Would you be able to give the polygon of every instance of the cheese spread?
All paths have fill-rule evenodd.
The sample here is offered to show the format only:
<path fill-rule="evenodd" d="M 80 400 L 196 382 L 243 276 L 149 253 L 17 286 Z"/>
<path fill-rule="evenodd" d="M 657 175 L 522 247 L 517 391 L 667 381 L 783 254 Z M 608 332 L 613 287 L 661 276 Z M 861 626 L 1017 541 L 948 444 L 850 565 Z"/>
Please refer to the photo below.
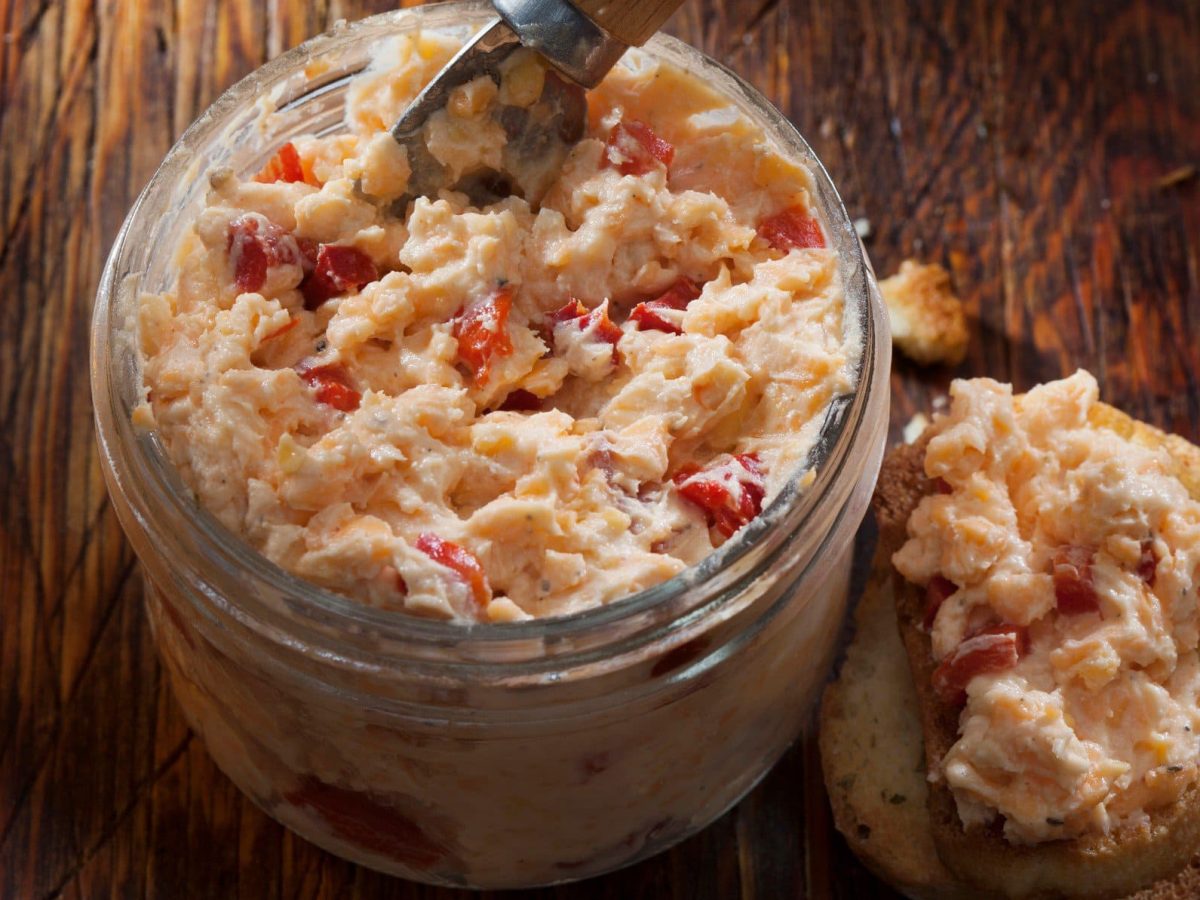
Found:
<path fill-rule="evenodd" d="M 408 197 L 409 160 L 386 129 L 457 48 L 449 37 L 427 32 L 390 41 L 349 89 L 343 133 L 296 138 L 278 149 L 258 174 L 213 173 L 206 207 L 177 251 L 178 280 L 172 291 L 142 298 L 138 326 L 146 395 L 137 419 L 155 429 L 199 503 L 278 566 L 368 604 L 457 621 L 509 621 L 589 610 L 660 582 L 700 560 L 747 523 L 803 467 L 830 401 L 853 389 L 861 338 L 847 316 L 835 256 L 812 209 L 811 178 L 728 101 L 683 72 L 648 58 L 617 68 L 590 97 L 587 131 L 536 205 L 516 195 L 480 208 L 458 191 Z M 531 103 L 551 73 L 529 62 L 508 69 L 500 86 L 485 78 L 459 88 L 430 124 L 429 149 L 455 178 L 497 167 L 506 138 L 491 105 Z"/>
<path fill-rule="evenodd" d="M 1002 815 L 1005 836 L 1015 843 L 1032 843 L 1145 824 L 1148 812 L 1174 801 L 1197 777 L 1200 675 L 1196 575 L 1200 560 L 1200 505 L 1176 477 L 1165 450 L 1137 444 L 1089 420 L 1099 398 L 1095 378 L 1082 371 L 1014 398 L 1010 387 L 985 378 L 953 383 L 950 412 L 935 420 L 924 467 L 940 488 L 922 500 L 908 521 L 908 541 L 893 559 L 897 570 L 910 581 L 928 588 L 935 689 L 949 702 L 963 702 L 958 739 L 932 776 L 952 788 L 963 824 L 987 823 Z"/>

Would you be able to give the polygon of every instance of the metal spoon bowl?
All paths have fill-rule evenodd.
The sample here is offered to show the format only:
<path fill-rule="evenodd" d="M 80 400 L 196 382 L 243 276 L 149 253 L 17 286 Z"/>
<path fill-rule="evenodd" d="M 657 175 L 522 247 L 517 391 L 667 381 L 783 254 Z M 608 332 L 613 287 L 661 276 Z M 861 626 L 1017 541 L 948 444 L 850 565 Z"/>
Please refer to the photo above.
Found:
<path fill-rule="evenodd" d="M 567 0 L 492 0 L 499 16 L 476 34 L 433 79 L 407 108 L 391 132 L 406 150 L 411 173 L 405 201 L 418 196 L 433 196 L 445 188 L 464 192 L 480 207 L 515 193 L 536 206 L 556 176 L 571 149 L 584 133 L 587 111 L 585 90 L 598 84 L 631 44 L 644 42 L 683 0 L 603 0 L 592 8 L 590 17 Z M 445 108 L 455 90 L 485 75 L 499 86 L 517 53 L 533 54 L 546 69 L 540 96 L 528 106 L 493 102 L 488 113 L 502 126 L 507 140 L 502 152 L 501 169 L 483 168 L 463 174 L 452 184 L 449 171 L 428 148 L 428 126 L 432 117 Z"/>

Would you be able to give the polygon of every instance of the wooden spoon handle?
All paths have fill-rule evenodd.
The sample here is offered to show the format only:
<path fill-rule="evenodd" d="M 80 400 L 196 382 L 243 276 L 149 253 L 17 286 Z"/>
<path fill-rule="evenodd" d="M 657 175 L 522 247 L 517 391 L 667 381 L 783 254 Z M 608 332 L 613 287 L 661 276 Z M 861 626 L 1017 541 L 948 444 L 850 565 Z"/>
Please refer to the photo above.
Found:
<path fill-rule="evenodd" d="M 681 4 L 683 0 L 570 0 L 573 4 L 596 24 L 613 36 L 627 45 L 640 46 L 653 35 Z"/>

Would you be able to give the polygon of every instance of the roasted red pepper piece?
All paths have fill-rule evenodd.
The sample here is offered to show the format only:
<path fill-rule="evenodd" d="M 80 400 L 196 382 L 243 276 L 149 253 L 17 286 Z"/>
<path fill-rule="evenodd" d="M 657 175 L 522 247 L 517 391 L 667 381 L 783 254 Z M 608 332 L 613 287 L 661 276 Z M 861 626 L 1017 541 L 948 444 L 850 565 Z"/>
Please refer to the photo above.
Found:
<path fill-rule="evenodd" d="M 1029 650 L 1029 636 L 1027 627 L 1005 622 L 998 622 L 968 632 L 967 637 L 971 638 L 981 635 L 1012 634 L 1016 641 L 1018 656 L 1023 657 Z"/>
<path fill-rule="evenodd" d="M 301 378 L 314 389 L 317 401 L 344 412 L 352 411 L 358 408 L 362 396 L 354 389 L 344 368 L 339 364 L 315 365 L 307 361 L 303 361 L 295 368 Z"/>
<path fill-rule="evenodd" d="M 309 808 L 326 823 L 339 838 L 373 853 L 387 857 L 417 870 L 428 870 L 444 860 L 448 854 L 447 848 L 424 831 L 420 825 L 391 805 L 385 797 L 326 783 L 311 775 L 302 778 L 298 787 L 284 794 L 284 800 L 295 806 Z"/>
<path fill-rule="evenodd" d="M 775 248 L 785 253 L 792 248 L 822 248 L 827 245 L 819 222 L 801 206 L 793 206 L 761 221 L 756 232 Z"/>
<path fill-rule="evenodd" d="M 455 543 L 444 540 L 435 534 L 427 532 L 420 535 L 415 544 L 416 548 L 438 563 L 455 571 L 470 588 L 476 603 L 480 608 L 485 607 L 492 597 L 492 592 L 485 573 L 479 560 L 469 551 Z"/>
<path fill-rule="evenodd" d="M 1148 585 L 1153 585 L 1157 572 L 1158 558 L 1154 548 L 1154 541 L 1150 539 L 1143 542 L 1141 546 L 1141 555 L 1136 570 L 1139 577 Z"/>
<path fill-rule="evenodd" d="M 617 123 L 610 132 L 606 142 L 602 165 L 615 167 L 623 175 L 642 175 L 652 170 L 657 163 L 669 168 L 675 153 L 674 147 L 660 137 L 647 125 L 637 120 L 629 119 Z"/>
<path fill-rule="evenodd" d="M 305 273 L 310 273 L 315 269 L 321 245 L 316 241 L 310 238 L 297 237 L 296 241 L 302 256 L 302 263 Z"/>
<path fill-rule="evenodd" d="M 278 265 L 302 265 L 302 255 L 295 239 L 290 233 L 266 219 L 254 214 L 244 214 L 232 220 L 227 228 L 227 249 L 234 272 L 234 279 L 239 292 L 258 292 L 265 284 L 268 268 Z"/>
<path fill-rule="evenodd" d="M 497 357 L 507 356 L 514 351 L 508 330 L 507 323 L 512 304 L 512 286 L 505 285 L 495 290 L 485 298 L 470 305 L 460 313 L 454 323 L 453 333 L 458 342 L 458 357 L 471 371 L 477 385 L 485 385 L 488 379 L 492 362 Z"/>
<path fill-rule="evenodd" d="M 533 393 L 523 389 L 516 389 L 508 394 L 498 409 L 504 411 L 540 411 L 543 400 Z"/>
<path fill-rule="evenodd" d="M 305 182 L 315 186 L 319 186 L 315 178 L 305 172 L 299 153 L 293 143 L 287 141 L 276 153 L 255 177 L 255 181 L 263 183 L 269 183 L 281 181 L 292 183 L 297 182 Z"/>
<path fill-rule="evenodd" d="M 681 276 L 662 294 L 656 300 L 676 309 L 683 309 L 700 296 L 702 288 L 691 279 L 685 276 Z"/>
<path fill-rule="evenodd" d="M 1091 549 L 1074 545 L 1058 548 L 1052 563 L 1052 575 L 1058 612 L 1070 615 L 1099 611 L 1099 599 L 1094 587 L 1091 566 L 1094 553 Z"/>
<path fill-rule="evenodd" d="M 353 247 L 340 245 L 319 244 L 312 272 L 306 276 L 300 286 L 305 302 L 305 309 L 314 310 L 331 298 L 358 290 L 379 278 L 378 270 L 369 256 Z"/>
<path fill-rule="evenodd" d="M 932 629 L 937 614 L 943 602 L 956 592 L 958 588 L 954 583 L 939 574 L 934 576 L 926 587 L 926 599 L 925 614 L 923 623 L 926 630 Z"/>
<path fill-rule="evenodd" d="M 1028 632 L 1023 626 L 1001 623 L 984 629 L 960 643 L 940 664 L 932 675 L 932 687 L 942 701 L 953 706 L 962 706 L 966 700 L 966 690 L 972 678 L 983 673 L 1003 671 L 1014 667 L 1028 648 Z"/>
<path fill-rule="evenodd" d="M 596 309 L 587 314 L 580 330 L 586 330 L 595 324 L 595 336 L 600 340 L 613 345 L 613 353 L 614 363 L 617 359 L 617 345 L 623 335 L 621 328 L 611 321 L 605 310 Z"/>
<path fill-rule="evenodd" d="M 633 308 L 628 318 L 635 323 L 639 330 L 655 330 L 673 334 L 681 334 L 683 329 L 664 314 L 666 310 L 673 310 L 675 308 L 656 300 L 639 303 Z"/>
<path fill-rule="evenodd" d="M 549 319 L 552 324 L 556 325 L 571 321 L 575 319 L 581 319 L 587 316 L 589 311 L 587 307 L 578 299 L 572 298 L 565 305 L 549 315 Z M 583 328 L 582 322 L 579 328 Z"/>
<path fill-rule="evenodd" d="M 572 298 L 569 302 L 548 317 L 554 327 L 574 321 L 581 332 L 594 327 L 593 334 L 598 340 L 612 344 L 612 355 L 614 364 L 620 360 L 617 345 L 623 335 L 621 328 L 611 321 L 606 310 L 598 307 L 590 310 L 580 300 Z"/>
<path fill-rule="evenodd" d="M 665 310 L 681 310 L 686 308 L 689 303 L 700 295 L 700 288 L 689 278 L 681 277 L 659 297 L 637 304 L 630 313 L 630 320 L 635 322 L 641 330 L 658 330 L 675 334 L 682 334 L 682 329 L 674 323 L 672 319 L 663 314 Z"/>
<path fill-rule="evenodd" d="M 701 471 L 691 466 L 681 470 L 672 478 L 681 496 L 707 512 L 710 526 L 716 527 L 723 536 L 729 537 L 760 513 L 765 492 L 764 474 L 756 453 L 734 455 Z"/>

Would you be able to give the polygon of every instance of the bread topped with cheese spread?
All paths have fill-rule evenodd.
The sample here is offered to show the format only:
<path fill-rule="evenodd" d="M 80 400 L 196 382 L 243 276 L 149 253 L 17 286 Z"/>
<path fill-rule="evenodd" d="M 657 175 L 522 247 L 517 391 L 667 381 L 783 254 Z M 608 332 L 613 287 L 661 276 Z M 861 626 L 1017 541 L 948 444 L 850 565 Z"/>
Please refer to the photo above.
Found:
<path fill-rule="evenodd" d="M 877 552 L 865 590 L 854 612 L 854 633 L 836 678 L 826 689 L 820 712 L 819 744 L 822 768 L 836 826 L 859 859 L 901 893 L 914 900 L 990 900 L 1004 895 L 967 884 L 953 875 L 939 857 L 933 841 L 918 695 L 910 677 L 909 660 L 897 628 L 892 569 L 888 553 Z M 1179 872 L 1131 895 L 1129 900 L 1186 900 L 1200 896 L 1200 856 Z"/>
<path fill-rule="evenodd" d="M 931 834 L 938 857 L 957 881 L 1016 897 L 1118 897 L 1176 875 L 1200 849 L 1200 624 L 1196 580 L 1200 559 L 1200 450 L 1100 404 L 1095 379 L 1082 372 L 1019 396 L 989 378 L 954 382 L 951 407 L 916 444 L 896 450 L 886 461 L 875 500 L 883 547 L 894 563 L 896 609 L 923 726 Z"/>

